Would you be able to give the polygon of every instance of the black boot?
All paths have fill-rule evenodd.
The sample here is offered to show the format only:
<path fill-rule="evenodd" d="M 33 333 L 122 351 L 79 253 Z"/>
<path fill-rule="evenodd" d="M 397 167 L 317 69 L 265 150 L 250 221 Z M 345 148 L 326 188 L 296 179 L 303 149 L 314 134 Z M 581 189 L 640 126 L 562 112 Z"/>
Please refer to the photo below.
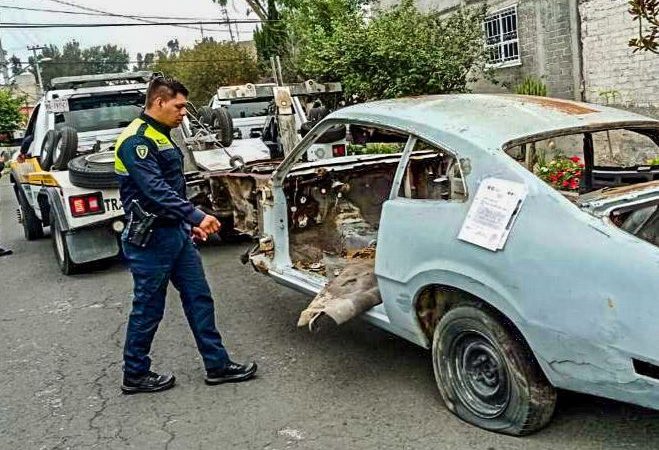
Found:
<path fill-rule="evenodd" d="M 13 254 L 13 251 L 11 250 L 5 249 L 1 247 L 0 248 L 0 257 L 3 256 L 7 256 Z"/>
<path fill-rule="evenodd" d="M 169 389 L 175 385 L 175 378 L 173 374 L 169 373 L 165 373 L 161 375 L 153 372 L 149 372 L 141 376 L 131 376 L 124 374 L 123 383 L 121 387 L 123 393 L 128 394 L 163 391 Z"/>
<path fill-rule="evenodd" d="M 215 385 L 228 382 L 242 382 L 251 379 L 255 374 L 257 370 L 257 364 L 253 362 L 245 365 L 239 364 L 229 361 L 226 367 L 219 369 L 211 369 L 207 371 L 207 375 L 205 379 L 206 384 L 211 385 Z"/>

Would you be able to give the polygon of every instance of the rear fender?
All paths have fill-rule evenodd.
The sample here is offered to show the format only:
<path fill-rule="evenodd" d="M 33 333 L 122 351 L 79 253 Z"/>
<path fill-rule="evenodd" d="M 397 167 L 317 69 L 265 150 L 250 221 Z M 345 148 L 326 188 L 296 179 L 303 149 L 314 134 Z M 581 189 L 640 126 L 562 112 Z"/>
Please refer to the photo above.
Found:
<path fill-rule="evenodd" d="M 69 230 L 70 226 L 62 203 L 62 199 L 57 189 L 52 187 L 43 188 L 42 192 L 48 200 L 49 212 L 48 216 L 57 220 L 60 229 L 65 232 Z"/>

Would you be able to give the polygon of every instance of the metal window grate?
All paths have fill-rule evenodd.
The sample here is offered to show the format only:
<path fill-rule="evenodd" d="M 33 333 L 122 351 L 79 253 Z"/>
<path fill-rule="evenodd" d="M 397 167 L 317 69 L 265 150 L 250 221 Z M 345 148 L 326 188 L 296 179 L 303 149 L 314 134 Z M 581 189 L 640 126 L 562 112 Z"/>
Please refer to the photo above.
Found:
<path fill-rule="evenodd" d="M 484 24 L 486 45 L 489 51 L 489 63 L 494 65 L 498 64 L 519 62 L 520 58 L 517 21 L 517 6 L 513 6 L 501 10 L 491 15 L 486 17 Z"/>

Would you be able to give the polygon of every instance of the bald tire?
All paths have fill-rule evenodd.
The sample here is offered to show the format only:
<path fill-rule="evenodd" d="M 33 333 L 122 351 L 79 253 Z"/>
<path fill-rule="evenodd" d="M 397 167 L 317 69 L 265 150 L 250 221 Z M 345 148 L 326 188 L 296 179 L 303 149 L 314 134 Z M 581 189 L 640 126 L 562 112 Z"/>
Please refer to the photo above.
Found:
<path fill-rule="evenodd" d="M 542 428 L 551 420 L 556 402 L 556 391 L 549 383 L 521 336 L 516 336 L 492 314 L 476 306 L 460 306 L 449 311 L 442 317 L 434 331 L 432 350 L 433 365 L 437 386 L 448 409 L 462 420 L 487 430 L 510 435 L 528 435 Z"/>

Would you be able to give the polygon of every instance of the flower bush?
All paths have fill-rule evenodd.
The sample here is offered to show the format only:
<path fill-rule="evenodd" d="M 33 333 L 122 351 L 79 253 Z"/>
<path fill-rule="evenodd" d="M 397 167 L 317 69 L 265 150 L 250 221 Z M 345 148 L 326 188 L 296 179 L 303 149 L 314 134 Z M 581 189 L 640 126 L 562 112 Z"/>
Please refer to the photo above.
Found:
<path fill-rule="evenodd" d="M 584 165 L 581 161 L 581 157 L 575 156 L 568 158 L 564 156 L 558 156 L 546 164 L 540 165 L 538 169 L 538 175 L 544 180 L 554 187 L 560 190 L 578 190 L 580 181 L 583 171 Z"/>

